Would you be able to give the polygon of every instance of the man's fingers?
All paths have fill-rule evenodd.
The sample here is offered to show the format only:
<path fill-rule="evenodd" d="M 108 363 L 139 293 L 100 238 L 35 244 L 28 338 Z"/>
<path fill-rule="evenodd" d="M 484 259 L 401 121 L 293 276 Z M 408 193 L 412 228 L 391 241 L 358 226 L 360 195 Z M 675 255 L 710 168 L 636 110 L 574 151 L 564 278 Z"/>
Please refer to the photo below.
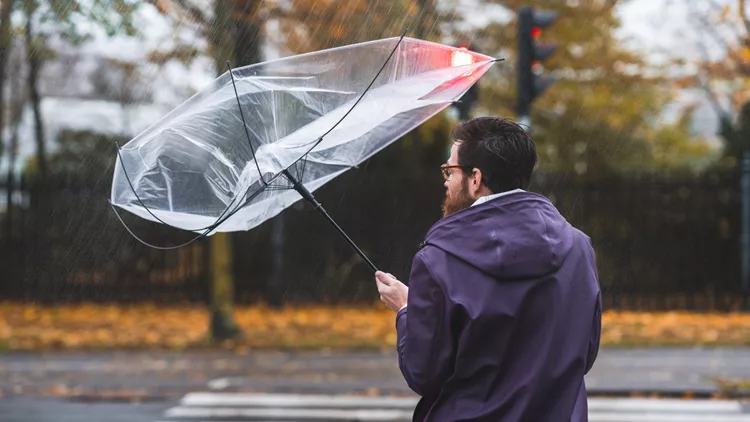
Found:
<path fill-rule="evenodd" d="M 386 285 L 390 285 L 392 283 L 392 279 L 390 275 L 379 271 L 377 272 L 376 273 L 376 280 Z"/>
<path fill-rule="evenodd" d="M 402 296 L 404 300 L 407 293 L 408 295 L 408 288 L 395 277 L 391 274 L 380 271 L 376 271 L 375 274 L 376 284 L 381 302 L 383 302 L 392 310 L 397 311 L 400 306 L 396 304 L 402 302 Z"/>

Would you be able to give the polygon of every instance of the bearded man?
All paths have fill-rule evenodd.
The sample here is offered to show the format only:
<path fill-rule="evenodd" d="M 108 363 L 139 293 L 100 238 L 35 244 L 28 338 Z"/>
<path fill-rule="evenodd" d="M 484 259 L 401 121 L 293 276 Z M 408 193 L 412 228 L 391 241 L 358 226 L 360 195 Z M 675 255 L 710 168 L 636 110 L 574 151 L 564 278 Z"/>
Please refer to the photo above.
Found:
<path fill-rule="evenodd" d="M 408 386 L 421 397 L 414 414 L 413 421 L 537 422 L 588 421 L 587 400 L 584 376 L 592 367 L 598 353 L 601 329 L 601 297 L 593 247 L 587 235 L 570 225 L 547 197 L 527 191 L 537 159 L 536 148 L 528 133 L 516 123 L 504 118 L 482 117 L 459 124 L 453 131 L 450 158 L 442 167 L 446 192 L 442 217 L 429 231 L 414 259 L 407 286 L 390 274 L 378 271 L 375 276 L 381 300 L 396 313 L 398 363 Z"/>

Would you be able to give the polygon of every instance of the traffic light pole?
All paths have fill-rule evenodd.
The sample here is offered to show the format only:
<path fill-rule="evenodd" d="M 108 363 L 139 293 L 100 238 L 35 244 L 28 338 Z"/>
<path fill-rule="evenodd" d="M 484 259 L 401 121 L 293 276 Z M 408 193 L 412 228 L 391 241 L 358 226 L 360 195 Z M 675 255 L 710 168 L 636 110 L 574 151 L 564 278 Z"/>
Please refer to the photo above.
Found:
<path fill-rule="evenodd" d="M 543 93 L 545 89 L 553 83 L 554 79 L 548 76 L 538 75 L 534 72 L 534 65 L 542 62 L 554 53 L 556 47 L 553 43 L 549 45 L 537 44 L 536 39 L 541 33 L 542 29 L 553 23 L 557 18 L 557 12 L 539 11 L 530 6 L 524 6 L 518 10 L 517 56 L 517 100 L 516 109 L 519 124 L 530 129 L 531 125 L 531 105 L 535 99 Z"/>
<path fill-rule="evenodd" d="M 532 33 L 533 27 L 533 9 L 528 6 L 523 6 L 518 13 L 518 24 L 517 51 L 518 55 L 517 64 L 517 101 L 516 110 L 519 117 L 519 122 L 523 118 L 528 119 L 530 112 L 530 106 L 533 99 L 533 82 L 534 75 L 532 71 L 534 48 Z"/>

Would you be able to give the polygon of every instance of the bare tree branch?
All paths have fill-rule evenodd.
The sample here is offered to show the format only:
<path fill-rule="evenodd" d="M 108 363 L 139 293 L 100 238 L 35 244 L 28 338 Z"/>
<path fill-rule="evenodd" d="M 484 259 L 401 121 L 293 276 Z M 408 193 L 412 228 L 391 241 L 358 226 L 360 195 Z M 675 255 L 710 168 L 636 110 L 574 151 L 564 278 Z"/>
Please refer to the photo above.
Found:
<path fill-rule="evenodd" d="M 211 20 L 203 13 L 203 11 L 194 5 L 189 4 L 187 0 L 144 0 L 146 3 L 154 5 L 161 14 L 180 18 L 185 17 L 205 30 L 209 28 L 211 24 Z"/>
<path fill-rule="evenodd" d="M 714 41 L 720 44 L 724 47 L 727 52 L 732 50 L 732 48 L 726 39 L 722 36 L 718 32 L 713 24 L 709 21 L 707 17 L 703 16 L 698 16 L 697 18 L 699 22 L 703 25 L 703 29 L 709 34 Z M 708 56 L 707 59 L 711 59 Z"/>
<path fill-rule="evenodd" d="M 739 41 L 739 47 L 743 44 L 742 40 L 744 39 L 746 43 L 750 42 L 750 20 L 748 20 L 745 14 L 745 0 L 739 0 L 738 7 L 738 12 L 742 26 L 744 26 L 745 33 L 743 34 L 740 26 L 733 23 L 725 25 L 724 27 L 732 31 L 732 36 Z M 712 32 L 715 38 L 721 38 L 723 44 L 727 47 L 728 51 L 731 50 L 729 45 L 725 38 L 721 36 L 715 28 L 717 25 L 713 25 L 704 17 L 702 20 L 704 25 Z M 713 0 L 707 0 L 713 9 L 722 14 L 725 8 L 726 7 Z M 741 67 L 743 72 L 748 72 L 747 68 L 740 60 L 737 64 Z"/>
<path fill-rule="evenodd" d="M 171 0 L 176 3 L 191 16 L 194 21 L 203 25 L 209 25 L 211 22 L 199 8 L 194 5 L 189 4 L 187 0 Z"/>
<path fill-rule="evenodd" d="M 705 72 L 705 78 L 701 78 L 700 74 L 696 76 L 696 80 L 698 83 L 708 96 L 712 106 L 720 119 L 728 116 L 731 114 L 722 107 L 717 96 L 710 86 L 710 68 L 707 67 L 703 69 Z M 709 61 L 708 52 L 703 42 L 699 42 L 698 46 L 704 58 L 705 63 Z"/>
<path fill-rule="evenodd" d="M 745 0 L 738 0 L 738 9 L 740 18 L 744 25 L 746 30 L 746 36 L 750 38 L 750 18 L 749 20 L 746 14 L 745 4 Z"/>

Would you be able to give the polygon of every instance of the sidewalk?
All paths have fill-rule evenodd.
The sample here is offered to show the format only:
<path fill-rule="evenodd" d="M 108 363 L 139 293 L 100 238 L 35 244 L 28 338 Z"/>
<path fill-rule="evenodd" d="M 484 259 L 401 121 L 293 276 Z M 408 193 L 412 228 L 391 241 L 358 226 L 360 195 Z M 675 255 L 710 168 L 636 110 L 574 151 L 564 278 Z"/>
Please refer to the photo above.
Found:
<path fill-rule="evenodd" d="M 399 371 L 395 352 L 360 351 L 296 352 L 251 351 L 244 355 L 223 351 L 192 351 L 188 352 L 112 352 L 6 353 L 0 355 L 0 396 L 62 396 L 85 401 L 127 401 L 135 399 L 145 402 L 176 399 L 192 391 L 206 391 L 323 394 L 412 395 Z M 587 387 L 592 396 L 605 395 L 657 394 L 667 396 L 709 396 L 720 390 L 715 379 L 750 380 L 750 348 L 724 349 L 652 348 L 648 349 L 602 349 L 592 371 L 587 377 Z"/>

